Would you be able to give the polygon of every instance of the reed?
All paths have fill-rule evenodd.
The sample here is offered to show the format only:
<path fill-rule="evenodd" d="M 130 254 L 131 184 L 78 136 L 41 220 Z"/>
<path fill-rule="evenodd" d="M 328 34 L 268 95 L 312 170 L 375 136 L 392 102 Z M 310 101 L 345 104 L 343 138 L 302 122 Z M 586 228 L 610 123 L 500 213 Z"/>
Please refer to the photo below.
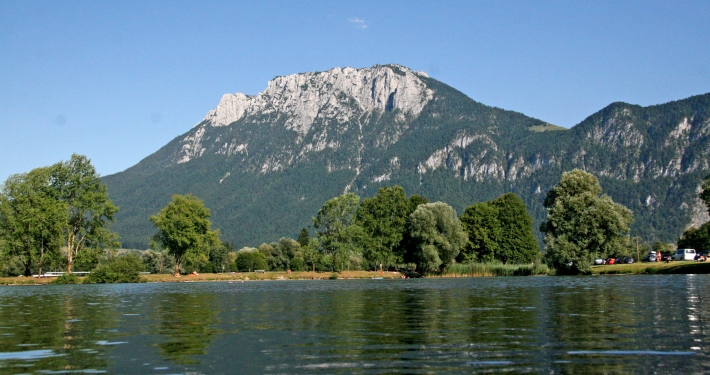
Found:
<path fill-rule="evenodd" d="M 474 263 L 458 264 L 458 263 L 450 266 L 440 274 L 443 277 L 474 277 L 497 276 L 523 276 L 548 275 L 550 271 L 546 264 L 514 264 L 492 263 Z"/>

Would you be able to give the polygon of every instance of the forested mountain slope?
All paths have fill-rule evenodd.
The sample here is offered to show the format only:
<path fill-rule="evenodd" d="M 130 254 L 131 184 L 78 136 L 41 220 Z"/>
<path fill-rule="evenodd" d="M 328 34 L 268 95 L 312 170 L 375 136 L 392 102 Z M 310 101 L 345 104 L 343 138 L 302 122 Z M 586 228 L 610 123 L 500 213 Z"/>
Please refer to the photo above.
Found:
<path fill-rule="evenodd" d="M 121 207 L 113 228 L 119 232 L 125 247 L 146 247 L 154 230 L 148 219 L 170 200 L 170 195 L 191 193 L 201 198 L 213 212 L 214 227 L 222 229 L 223 238 L 241 245 L 255 245 L 284 236 L 296 236 L 326 200 L 349 190 L 370 197 L 382 186 L 400 184 L 409 193 L 447 202 L 461 212 L 467 205 L 513 191 L 524 199 L 537 224 L 545 217 L 541 202 L 548 189 L 558 181 L 563 171 L 579 167 L 597 175 L 610 196 L 636 213 L 634 233 L 649 239 L 673 241 L 692 220 L 704 220 L 695 191 L 709 169 L 710 94 L 647 108 L 615 102 L 568 131 L 527 116 L 478 103 L 458 91 L 423 74 L 395 64 L 362 69 L 335 68 L 325 72 L 297 74 L 273 79 L 264 91 L 255 96 L 226 94 L 202 122 L 126 171 L 105 178 L 111 198 Z"/>

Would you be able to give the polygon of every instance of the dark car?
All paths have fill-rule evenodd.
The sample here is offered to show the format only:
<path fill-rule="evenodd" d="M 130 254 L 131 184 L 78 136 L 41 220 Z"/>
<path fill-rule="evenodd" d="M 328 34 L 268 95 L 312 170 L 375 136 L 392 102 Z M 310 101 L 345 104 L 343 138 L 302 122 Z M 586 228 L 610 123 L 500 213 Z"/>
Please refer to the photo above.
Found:
<path fill-rule="evenodd" d="M 671 253 L 667 253 L 665 254 L 661 254 L 661 260 L 667 262 L 673 261 L 673 258 Z"/>

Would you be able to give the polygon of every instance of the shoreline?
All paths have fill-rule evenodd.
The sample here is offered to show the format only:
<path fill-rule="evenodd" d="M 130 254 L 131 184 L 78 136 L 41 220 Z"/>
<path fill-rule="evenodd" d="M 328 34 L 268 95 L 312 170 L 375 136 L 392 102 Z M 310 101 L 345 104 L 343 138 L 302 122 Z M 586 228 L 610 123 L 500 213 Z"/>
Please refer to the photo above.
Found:
<path fill-rule="evenodd" d="M 190 274 L 176 277 L 171 274 L 157 274 L 141 275 L 145 282 L 152 283 L 209 282 L 220 281 L 235 282 L 258 281 L 314 280 L 331 280 L 333 272 L 323 272 L 301 271 L 289 273 L 285 271 L 270 271 L 262 273 L 251 272 L 229 273 L 210 273 L 194 275 Z M 710 262 L 680 261 L 676 261 L 668 263 L 640 263 L 617 265 L 610 265 L 592 266 L 592 276 L 623 275 L 646 275 L 653 274 L 657 275 L 672 274 L 710 274 Z M 398 272 L 348 271 L 342 271 L 337 273 L 339 280 L 368 279 L 386 279 L 391 280 L 402 279 L 403 274 Z M 56 278 L 52 277 L 41 278 L 19 276 L 15 277 L 0 277 L 0 286 L 27 285 L 48 285 Z M 504 276 L 484 275 L 446 274 L 442 275 L 422 276 L 422 278 L 438 279 L 443 278 L 503 277 Z M 514 277 L 547 276 L 550 275 L 531 275 L 529 276 L 511 276 Z"/>

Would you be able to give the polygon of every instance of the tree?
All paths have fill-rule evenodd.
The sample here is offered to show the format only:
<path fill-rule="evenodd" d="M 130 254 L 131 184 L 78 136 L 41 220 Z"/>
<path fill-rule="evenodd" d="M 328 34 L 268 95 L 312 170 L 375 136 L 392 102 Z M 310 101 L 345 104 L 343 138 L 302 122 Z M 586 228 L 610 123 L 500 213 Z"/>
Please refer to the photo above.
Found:
<path fill-rule="evenodd" d="M 564 173 L 559 183 L 549 191 L 544 202 L 547 212 L 547 221 L 543 222 L 540 229 L 545 234 L 546 258 L 552 266 L 562 272 L 579 273 L 589 273 L 594 258 L 601 257 L 620 251 L 626 243 L 633 217 L 632 212 L 622 205 L 615 203 L 609 196 L 602 194 L 602 189 L 596 177 L 589 173 L 576 169 Z"/>
<path fill-rule="evenodd" d="M 462 228 L 456 213 L 450 205 L 440 202 L 421 204 L 410 216 L 410 235 L 416 247 L 416 259 L 418 268 L 427 271 L 438 271 L 450 264 L 458 254 L 467 241 L 467 234 Z"/>
<path fill-rule="evenodd" d="M 247 272 L 251 272 L 257 269 L 266 269 L 267 265 L 266 258 L 263 253 L 253 248 L 243 248 L 237 252 L 236 262 L 236 266 L 239 271 Z"/>
<path fill-rule="evenodd" d="M 63 233 L 67 211 L 67 204 L 57 199 L 56 192 L 50 184 L 52 179 L 50 168 L 37 168 L 28 173 L 10 176 L 5 183 L 0 194 L 0 236 L 5 239 L 4 245 L 8 250 L 8 254 L 17 257 L 23 263 L 25 276 L 31 276 L 31 267 L 36 266 L 41 275 L 45 256 L 58 254 L 63 241 Z"/>
<path fill-rule="evenodd" d="M 119 210 L 108 197 L 106 185 L 102 183 L 89 159 L 82 155 L 72 154 L 70 161 L 58 163 L 52 166 L 52 184 L 60 201 L 65 202 L 68 207 L 68 212 L 65 222 L 65 240 L 67 255 L 67 272 L 70 273 L 76 256 L 85 248 L 107 248 L 112 249 L 120 246 L 117 234 L 108 230 L 108 223 L 114 221 L 114 214 Z"/>
<path fill-rule="evenodd" d="M 359 197 L 353 193 L 348 193 L 337 197 L 333 198 L 326 202 L 323 207 L 319 210 L 316 217 L 312 218 L 319 239 L 324 253 L 333 256 L 333 269 L 336 270 L 338 265 L 337 260 L 338 257 L 347 257 L 352 253 L 361 251 L 360 245 L 362 241 L 363 233 L 362 228 L 354 223 L 355 216 L 359 205 Z"/>
<path fill-rule="evenodd" d="M 477 261 L 490 262 L 496 259 L 499 252 L 499 243 L 502 232 L 501 225 L 499 221 L 499 211 L 497 207 L 487 202 L 479 202 L 467 207 L 461 217 L 462 228 L 467 232 L 468 238 L 468 242 L 456 259 L 460 262 L 470 262 Z"/>
<path fill-rule="evenodd" d="M 526 206 L 520 197 L 513 193 L 507 193 L 495 199 L 491 204 L 498 209 L 498 221 L 500 225 L 499 251 L 496 258 L 504 263 L 528 263 L 533 261 L 539 252 L 539 248 L 533 233 L 533 221 L 527 211 Z"/>
<path fill-rule="evenodd" d="M 686 230 L 677 241 L 678 248 L 692 248 L 699 251 L 704 250 L 710 250 L 710 222 L 706 222 L 698 228 L 691 227 Z M 702 186 L 702 190 L 699 195 L 701 199 L 705 203 L 709 213 L 710 213 L 710 174 L 703 179 Z"/>
<path fill-rule="evenodd" d="M 400 244 L 405 234 L 408 217 L 411 213 L 410 208 L 410 203 L 407 199 L 404 189 L 400 186 L 380 188 L 374 197 L 363 200 L 357 212 L 355 221 L 363 230 L 365 235 L 364 240 L 363 256 L 369 262 L 389 266 L 402 261 L 402 256 L 394 251 Z"/>
<path fill-rule="evenodd" d="M 180 264 L 187 254 L 198 255 L 218 241 L 219 232 L 211 229 L 211 223 L 209 219 L 211 215 L 210 211 L 201 200 L 192 195 L 174 195 L 171 202 L 155 215 L 149 218 L 158 230 L 154 238 L 156 242 L 167 248 L 169 254 L 175 256 L 175 276 L 179 275 Z"/>
<path fill-rule="evenodd" d="M 677 244 L 678 248 L 692 248 L 698 251 L 703 251 L 710 250 L 710 221 L 697 228 L 690 228 L 685 231 L 678 240 Z"/>
<path fill-rule="evenodd" d="M 528 263 L 535 259 L 539 249 L 532 230 L 533 221 L 527 212 L 524 202 L 515 193 L 507 193 L 489 202 L 481 202 L 468 206 L 461 218 L 463 227 L 468 234 L 469 240 L 462 252 L 456 259 L 460 261 L 473 261 L 477 259 L 483 261 L 491 261 L 496 260 L 505 263 Z"/>
<path fill-rule="evenodd" d="M 308 246 L 308 245 L 310 241 L 310 235 L 307 229 L 306 228 L 302 228 L 299 234 L 298 241 L 298 242 L 302 248 L 303 247 Z"/>
<path fill-rule="evenodd" d="M 710 174 L 703 179 L 703 180 L 701 188 L 702 188 L 700 195 L 701 200 L 704 202 L 708 210 L 709 215 L 710 213 Z"/>

